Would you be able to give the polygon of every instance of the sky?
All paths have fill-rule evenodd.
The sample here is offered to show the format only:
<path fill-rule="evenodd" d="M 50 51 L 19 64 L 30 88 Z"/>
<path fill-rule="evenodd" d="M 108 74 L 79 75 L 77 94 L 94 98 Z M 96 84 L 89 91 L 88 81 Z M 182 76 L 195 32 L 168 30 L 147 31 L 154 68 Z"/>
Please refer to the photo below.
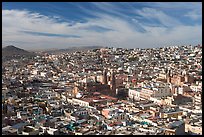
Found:
<path fill-rule="evenodd" d="M 2 46 L 13 45 L 22 48 L 31 50 L 42 49 L 50 49 L 57 48 L 59 49 L 72 47 L 91 46 L 96 46 L 128 48 L 150 48 L 180 45 L 196 45 L 202 43 L 202 2 L 2 2 Z"/>

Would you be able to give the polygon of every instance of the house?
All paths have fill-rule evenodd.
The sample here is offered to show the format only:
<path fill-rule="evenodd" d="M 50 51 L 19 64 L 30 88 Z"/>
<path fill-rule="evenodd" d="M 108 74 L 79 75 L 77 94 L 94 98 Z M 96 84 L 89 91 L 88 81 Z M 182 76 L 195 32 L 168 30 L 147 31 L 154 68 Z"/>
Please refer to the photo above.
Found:
<path fill-rule="evenodd" d="M 167 129 L 165 129 L 165 135 L 185 135 L 186 134 L 185 131 L 185 125 L 184 121 L 175 121 L 169 124 Z"/>
<path fill-rule="evenodd" d="M 36 127 L 30 126 L 26 126 L 22 132 L 23 135 L 39 135 L 39 129 L 34 128 Z"/>
<path fill-rule="evenodd" d="M 24 129 L 25 125 L 26 126 L 30 124 L 23 122 L 19 123 L 18 123 L 12 126 L 12 128 L 17 130 L 18 133 L 21 133 Z"/>
<path fill-rule="evenodd" d="M 13 128 L 10 126 L 5 126 L 7 127 L 3 127 L 2 130 L 2 135 L 17 135 L 18 130 Z"/>

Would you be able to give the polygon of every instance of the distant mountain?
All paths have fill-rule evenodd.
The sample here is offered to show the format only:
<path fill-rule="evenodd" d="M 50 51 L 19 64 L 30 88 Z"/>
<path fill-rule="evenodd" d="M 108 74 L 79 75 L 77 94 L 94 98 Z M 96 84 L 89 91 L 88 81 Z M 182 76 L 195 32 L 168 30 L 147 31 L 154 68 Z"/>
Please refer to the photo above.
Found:
<path fill-rule="evenodd" d="M 24 56 L 29 57 L 37 55 L 33 52 L 29 52 L 23 49 L 16 47 L 12 45 L 8 45 L 10 46 L 7 46 L 3 48 L 2 49 L 2 60 L 6 60 L 20 57 Z"/>
<path fill-rule="evenodd" d="M 47 50 L 42 51 L 44 52 L 57 54 L 60 53 L 68 53 L 78 51 L 84 51 L 96 49 L 105 48 L 101 46 L 85 46 L 83 47 L 72 47 L 65 49 L 55 49 L 51 50 L 53 49 Z"/>

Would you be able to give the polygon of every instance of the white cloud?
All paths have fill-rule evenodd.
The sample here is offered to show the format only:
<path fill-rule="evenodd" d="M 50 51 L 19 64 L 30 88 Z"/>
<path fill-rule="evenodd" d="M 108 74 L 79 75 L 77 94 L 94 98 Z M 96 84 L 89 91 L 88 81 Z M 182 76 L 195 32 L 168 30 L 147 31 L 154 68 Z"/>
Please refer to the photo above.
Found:
<path fill-rule="evenodd" d="M 202 14 L 201 11 L 203 10 L 193 10 L 189 12 L 184 16 L 190 17 L 192 20 L 197 20 L 202 18 Z"/>
<path fill-rule="evenodd" d="M 12 10 L 2 10 L 2 44 L 9 45 L 7 44 L 12 44 L 22 48 L 29 49 L 36 49 L 59 48 L 66 48 L 72 46 L 90 46 L 94 45 L 136 48 L 147 48 L 157 46 L 163 46 L 177 44 L 196 44 L 201 43 L 202 37 L 202 26 L 188 26 L 180 25 L 180 22 L 170 20 L 173 19 L 162 12 L 155 13 L 157 11 L 153 9 L 146 9 L 141 11 L 137 11 L 142 15 L 147 17 L 150 16 L 154 16 L 151 18 L 157 18 L 163 23 L 173 24 L 171 29 L 166 28 L 162 27 L 152 27 L 143 25 L 142 27 L 148 31 L 143 33 L 136 31 L 133 26 L 136 25 L 130 23 L 123 19 L 118 17 L 105 14 L 97 13 L 98 18 L 90 19 L 84 23 L 77 23 L 73 26 L 69 26 L 70 22 L 58 22 L 56 17 L 50 18 L 52 17 L 45 16 L 38 13 L 33 13 L 28 11 Z M 67 38 L 43 36 L 36 36 L 23 33 L 21 32 L 25 30 L 30 31 L 47 33 L 60 34 L 78 35 L 82 38 Z M 115 31 L 107 31 L 103 33 L 96 32 L 87 30 L 86 28 L 92 26 L 98 26 L 111 29 Z M 149 14 L 150 11 L 154 12 L 155 14 Z"/>
<path fill-rule="evenodd" d="M 166 10 L 164 9 L 177 10 L 184 10 L 184 9 L 188 10 L 201 9 L 202 5 L 202 2 L 146 2 L 145 5 L 148 5 L 150 7 L 158 9 L 158 8 L 161 9 Z"/>
<path fill-rule="evenodd" d="M 169 16 L 163 12 L 162 11 L 151 8 L 143 8 L 142 10 L 138 10 L 137 9 L 136 14 L 138 14 L 144 17 L 144 18 L 151 19 L 156 19 L 162 24 L 166 26 L 174 26 L 181 25 L 181 23 L 177 20 L 174 18 L 170 16 Z"/>

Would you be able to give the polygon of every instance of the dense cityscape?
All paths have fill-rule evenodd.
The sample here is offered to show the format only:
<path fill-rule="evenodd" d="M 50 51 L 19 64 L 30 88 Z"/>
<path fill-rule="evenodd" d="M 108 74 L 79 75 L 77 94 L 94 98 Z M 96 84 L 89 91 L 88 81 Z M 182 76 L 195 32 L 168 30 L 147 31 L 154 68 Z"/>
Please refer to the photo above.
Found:
<path fill-rule="evenodd" d="M 202 135 L 202 45 L 185 45 L 181 46 L 173 46 L 157 48 L 136 48 L 132 49 L 128 48 L 118 48 L 108 47 L 92 49 L 85 51 L 75 51 L 68 53 L 55 54 L 43 52 L 38 52 L 35 56 L 31 57 L 22 56 L 4 61 L 2 65 L 2 134 L 5 135 Z"/>

